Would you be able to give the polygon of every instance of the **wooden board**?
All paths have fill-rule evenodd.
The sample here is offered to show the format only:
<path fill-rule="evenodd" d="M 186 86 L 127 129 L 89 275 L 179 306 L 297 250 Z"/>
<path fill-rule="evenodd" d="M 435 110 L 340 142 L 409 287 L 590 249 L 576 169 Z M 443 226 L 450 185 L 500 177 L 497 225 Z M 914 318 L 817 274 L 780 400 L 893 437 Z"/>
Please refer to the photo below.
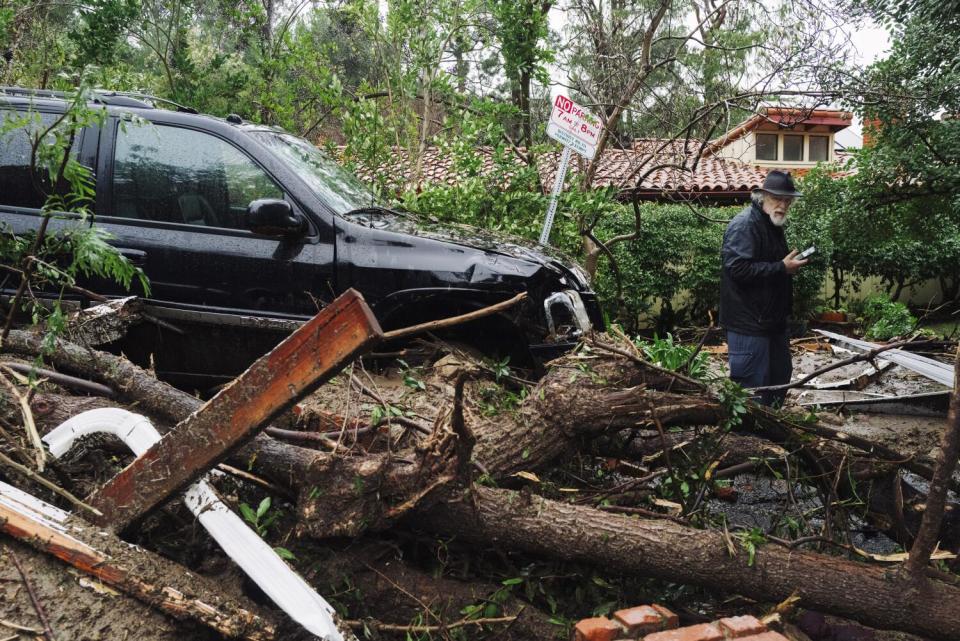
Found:
<path fill-rule="evenodd" d="M 358 355 L 375 345 L 382 338 L 382 331 L 360 294 L 354 290 L 348 290 L 270 352 L 261 358 L 213 398 L 184 420 L 89 498 L 87 502 L 103 513 L 96 523 L 120 532 L 197 479 L 252 437 L 278 415 L 335 374 Z"/>

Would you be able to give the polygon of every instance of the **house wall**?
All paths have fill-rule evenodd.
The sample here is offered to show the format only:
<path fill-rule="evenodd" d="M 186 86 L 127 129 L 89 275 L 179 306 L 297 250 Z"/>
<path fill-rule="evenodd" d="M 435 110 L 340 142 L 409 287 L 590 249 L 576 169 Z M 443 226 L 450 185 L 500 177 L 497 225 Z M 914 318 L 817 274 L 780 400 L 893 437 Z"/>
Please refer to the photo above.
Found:
<path fill-rule="evenodd" d="M 772 123 L 764 123 L 742 137 L 735 140 L 719 150 L 719 156 L 762 167 L 791 169 L 796 168 L 809 168 L 815 166 L 817 162 L 807 161 L 798 162 L 779 160 L 775 161 L 757 160 L 755 154 L 756 141 L 755 137 L 756 133 L 771 133 L 781 135 L 823 135 L 828 136 L 828 158 L 826 162 L 834 161 L 835 132 L 833 127 L 826 125 L 798 125 L 789 129 L 783 129 Z M 778 155 L 782 155 L 782 138 L 778 141 L 779 147 Z M 804 140 L 805 153 L 808 153 L 808 141 Z"/>

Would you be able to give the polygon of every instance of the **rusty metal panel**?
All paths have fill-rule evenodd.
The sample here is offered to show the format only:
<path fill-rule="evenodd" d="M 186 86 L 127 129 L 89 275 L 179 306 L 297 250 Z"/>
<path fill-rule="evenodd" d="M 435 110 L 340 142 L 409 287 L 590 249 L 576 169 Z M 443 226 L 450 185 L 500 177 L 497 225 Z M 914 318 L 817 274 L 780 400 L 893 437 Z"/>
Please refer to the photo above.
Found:
<path fill-rule="evenodd" d="M 338 298 L 269 353 L 262 357 L 213 398 L 169 432 L 91 497 L 88 502 L 103 513 L 97 523 L 118 533 L 179 491 L 183 490 L 263 428 L 276 416 L 334 375 L 354 358 L 377 343 L 383 335 L 379 325 L 359 293 L 351 289 Z"/>

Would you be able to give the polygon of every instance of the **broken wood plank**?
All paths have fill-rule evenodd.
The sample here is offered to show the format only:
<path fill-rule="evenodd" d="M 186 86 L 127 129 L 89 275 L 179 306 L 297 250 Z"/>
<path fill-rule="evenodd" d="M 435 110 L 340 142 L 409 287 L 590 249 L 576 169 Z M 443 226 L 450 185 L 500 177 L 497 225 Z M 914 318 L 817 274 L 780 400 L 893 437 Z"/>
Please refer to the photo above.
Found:
<path fill-rule="evenodd" d="M 11 486 L 0 481 L 0 531 L 26 543 L 39 551 L 50 554 L 104 583 L 176 618 L 195 620 L 225 636 L 253 641 L 269 641 L 275 637 L 275 625 L 236 601 L 221 596 L 221 591 L 216 584 L 150 552 L 124 542 L 114 536 Z"/>
<path fill-rule="evenodd" d="M 177 492 L 184 489 L 252 437 L 271 420 L 332 376 L 359 354 L 376 344 L 383 337 L 379 325 L 359 293 L 349 290 L 270 352 L 261 358 L 213 398 L 184 420 L 89 498 L 90 504 L 103 513 L 96 522 L 119 533 Z"/>

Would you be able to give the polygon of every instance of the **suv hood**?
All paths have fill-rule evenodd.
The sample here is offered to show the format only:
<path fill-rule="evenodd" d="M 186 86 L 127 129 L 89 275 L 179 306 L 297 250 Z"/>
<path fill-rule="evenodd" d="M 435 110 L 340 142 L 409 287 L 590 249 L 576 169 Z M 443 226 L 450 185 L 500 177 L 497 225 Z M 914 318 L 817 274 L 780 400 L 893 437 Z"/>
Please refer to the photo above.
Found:
<path fill-rule="evenodd" d="M 538 264 L 570 276 L 582 291 L 590 290 L 589 278 L 584 270 L 573 260 L 555 248 L 544 246 L 529 240 L 464 224 L 442 223 L 434 219 L 427 220 L 411 213 L 375 207 L 355 211 L 342 215 L 343 219 L 366 227 L 421 237 L 523 260 Z"/>

